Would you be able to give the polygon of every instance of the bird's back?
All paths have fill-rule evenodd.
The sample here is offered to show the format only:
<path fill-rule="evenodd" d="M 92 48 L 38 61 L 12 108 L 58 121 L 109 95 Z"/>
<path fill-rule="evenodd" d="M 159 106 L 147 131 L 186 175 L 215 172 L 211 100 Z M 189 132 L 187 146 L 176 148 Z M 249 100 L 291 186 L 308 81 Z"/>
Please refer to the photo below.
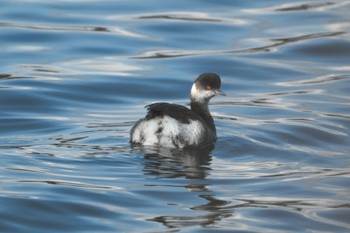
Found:
<path fill-rule="evenodd" d="M 146 106 L 148 113 L 145 118 L 139 120 L 131 130 L 131 142 L 133 143 L 147 145 L 156 145 L 168 147 L 184 148 L 185 147 L 198 146 L 208 144 L 213 144 L 215 141 L 215 136 L 207 126 L 204 120 L 195 112 L 183 106 L 175 104 L 165 103 L 154 103 Z"/>

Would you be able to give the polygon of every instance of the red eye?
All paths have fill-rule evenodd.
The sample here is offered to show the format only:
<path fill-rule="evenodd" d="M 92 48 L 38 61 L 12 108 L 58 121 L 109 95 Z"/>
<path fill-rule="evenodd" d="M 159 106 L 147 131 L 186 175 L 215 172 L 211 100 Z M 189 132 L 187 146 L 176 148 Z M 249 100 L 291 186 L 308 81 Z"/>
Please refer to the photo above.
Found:
<path fill-rule="evenodd" d="M 206 88 L 207 90 L 211 90 L 213 88 L 209 85 L 207 85 Z"/>

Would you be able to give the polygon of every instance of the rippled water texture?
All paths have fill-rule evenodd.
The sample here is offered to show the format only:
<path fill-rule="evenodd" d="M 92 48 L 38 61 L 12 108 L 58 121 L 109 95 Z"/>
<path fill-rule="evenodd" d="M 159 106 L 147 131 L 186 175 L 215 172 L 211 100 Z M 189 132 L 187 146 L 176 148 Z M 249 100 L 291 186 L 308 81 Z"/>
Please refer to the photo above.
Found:
<path fill-rule="evenodd" d="M 350 1 L 345 1 L 213 1 L 103 1 L 91 0 L 87 1 L 1 0 L 0 8 L 0 232 L 275 232 L 350 232 L 350 146 Z M 187 105 L 190 86 L 199 74 L 209 71 L 221 74 L 223 84 L 222 89 L 228 96 L 213 98 L 210 107 L 218 130 L 218 141 L 213 151 L 176 151 L 163 148 L 132 148 L 129 144 L 129 131 L 133 124 L 146 113 L 143 106 L 156 101 L 166 101 Z"/>

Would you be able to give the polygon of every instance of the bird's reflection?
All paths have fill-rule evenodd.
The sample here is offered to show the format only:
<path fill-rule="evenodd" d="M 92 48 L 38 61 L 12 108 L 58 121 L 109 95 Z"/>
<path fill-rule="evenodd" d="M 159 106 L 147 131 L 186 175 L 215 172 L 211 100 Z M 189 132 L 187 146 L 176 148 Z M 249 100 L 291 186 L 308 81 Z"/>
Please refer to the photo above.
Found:
<path fill-rule="evenodd" d="M 210 169 L 210 163 L 211 159 L 210 152 L 213 148 L 207 148 L 195 150 L 193 149 L 184 150 L 168 148 L 141 148 L 144 155 L 145 162 L 144 163 L 144 171 L 145 175 L 149 175 L 156 176 L 162 178 L 173 178 L 184 177 L 187 179 L 193 179 L 202 180 L 206 178 L 207 173 Z"/>
<path fill-rule="evenodd" d="M 215 197 L 212 190 L 210 188 L 210 182 L 208 182 L 207 177 L 210 173 L 211 169 L 210 166 L 212 158 L 210 154 L 213 148 L 191 149 L 185 150 L 155 147 L 134 147 L 133 150 L 144 154 L 144 174 L 147 176 L 152 176 L 158 179 L 163 178 L 169 179 L 174 178 L 183 178 L 187 181 L 182 186 L 191 193 L 195 194 L 195 198 L 205 199 L 205 203 L 200 205 L 193 205 L 189 206 L 189 209 L 197 212 L 188 216 L 180 215 L 168 215 L 156 216 L 148 220 L 161 223 L 168 228 L 179 228 L 191 226 L 209 226 L 224 218 L 230 217 L 233 214 L 223 211 L 223 207 L 229 203 L 228 201 L 222 200 Z"/>

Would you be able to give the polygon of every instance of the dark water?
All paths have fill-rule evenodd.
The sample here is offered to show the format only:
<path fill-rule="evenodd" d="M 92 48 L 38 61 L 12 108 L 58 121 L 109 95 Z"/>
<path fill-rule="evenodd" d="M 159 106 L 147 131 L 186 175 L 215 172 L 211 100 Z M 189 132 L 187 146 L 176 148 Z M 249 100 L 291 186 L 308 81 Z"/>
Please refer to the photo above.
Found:
<path fill-rule="evenodd" d="M 349 1 L 187 1 L 81 1 L 1 0 L 0 8 L 0 232 L 299 232 L 350 232 L 350 95 L 350 5 Z M 213 151 L 172 151 L 154 148 L 143 151 L 131 148 L 128 142 L 130 128 L 145 112 L 143 106 L 156 101 L 167 101 L 187 105 L 191 83 L 199 74 L 208 71 L 215 72 L 221 75 L 226 96 L 214 98 L 210 107 L 216 122 L 219 139 Z"/>

